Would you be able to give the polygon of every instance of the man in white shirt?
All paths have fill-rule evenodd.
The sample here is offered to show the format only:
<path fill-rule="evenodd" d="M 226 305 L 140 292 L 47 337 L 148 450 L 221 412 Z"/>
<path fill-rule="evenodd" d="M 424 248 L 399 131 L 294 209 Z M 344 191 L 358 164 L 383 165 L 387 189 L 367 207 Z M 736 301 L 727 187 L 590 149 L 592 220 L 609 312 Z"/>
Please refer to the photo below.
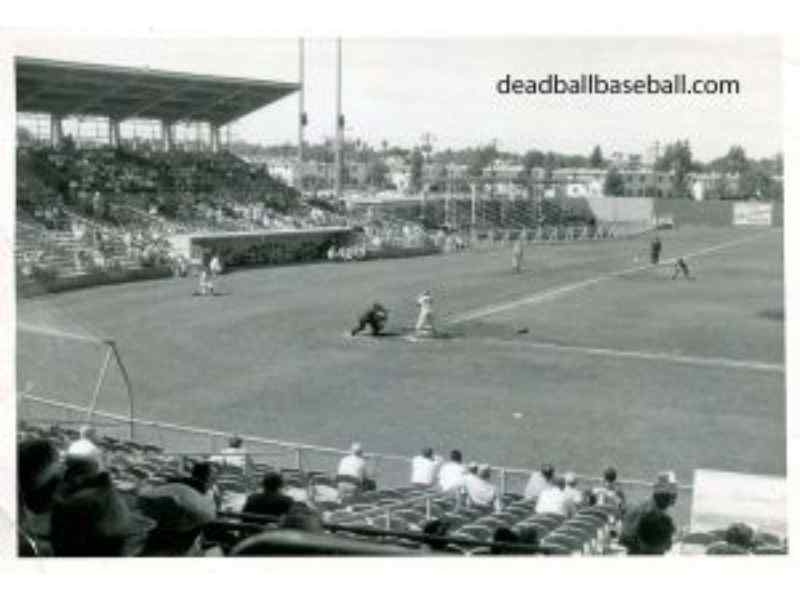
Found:
<path fill-rule="evenodd" d="M 536 514 L 541 514 L 545 513 L 552 514 L 558 514 L 567 517 L 571 516 L 574 512 L 575 508 L 572 502 L 564 491 L 565 487 L 565 481 L 563 477 L 554 477 L 553 484 L 544 490 L 539 494 L 535 509 Z"/>
<path fill-rule="evenodd" d="M 469 473 L 465 476 L 464 481 L 467 497 L 471 505 L 479 507 L 491 507 L 497 498 L 497 488 L 490 482 L 491 472 L 489 465 L 483 464 L 478 467 L 477 474 Z"/>
<path fill-rule="evenodd" d="M 422 454 L 417 456 L 412 459 L 412 466 L 411 483 L 416 486 L 427 488 L 432 487 L 435 481 L 436 473 L 441 464 L 441 458 L 434 455 L 433 448 L 425 448 L 422 452 Z"/>
<path fill-rule="evenodd" d="M 466 471 L 462 462 L 462 455 L 460 451 L 456 449 L 451 451 L 450 460 L 442 465 L 439 471 L 439 485 L 442 492 L 455 492 L 463 488 Z"/>
<path fill-rule="evenodd" d="M 567 472 L 564 476 L 566 486 L 564 491 L 567 497 L 573 505 L 577 507 L 583 503 L 583 492 L 577 488 L 577 478 L 574 472 Z"/>
<path fill-rule="evenodd" d="M 433 319 L 433 299 L 430 291 L 426 291 L 418 297 L 417 302 L 419 309 L 418 317 L 415 328 L 417 334 L 426 335 L 432 335 L 435 333 Z"/>
<path fill-rule="evenodd" d="M 231 466 L 246 470 L 253 467 L 253 463 L 246 449 L 243 445 L 243 440 L 238 436 L 233 436 L 229 441 L 229 446 L 222 450 L 220 455 L 212 457 L 211 461 L 224 466 Z"/>
<path fill-rule="evenodd" d="M 528 500 L 537 498 L 541 492 L 550 486 L 554 473 L 554 469 L 552 465 L 548 464 L 543 464 L 539 472 L 533 472 L 531 476 L 524 492 L 524 498 Z"/>
<path fill-rule="evenodd" d="M 363 456 L 363 450 L 360 443 L 354 442 L 351 447 L 350 454 L 343 457 L 339 464 L 337 471 L 337 485 L 341 499 L 346 499 L 351 497 L 361 490 L 365 479 L 367 475 L 366 462 Z"/>

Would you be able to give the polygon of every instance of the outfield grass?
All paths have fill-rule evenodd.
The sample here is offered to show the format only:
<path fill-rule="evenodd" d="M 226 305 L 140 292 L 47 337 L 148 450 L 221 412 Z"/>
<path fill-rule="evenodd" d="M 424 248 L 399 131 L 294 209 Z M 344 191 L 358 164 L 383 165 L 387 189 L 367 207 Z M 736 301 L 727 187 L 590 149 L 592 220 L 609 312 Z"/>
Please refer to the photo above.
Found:
<path fill-rule="evenodd" d="M 523 274 L 510 274 L 510 248 L 474 251 L 462 254 L 358 263 L 301 265 L 233 272 L 220 283 L 225 295 L 214 298 L 192 297 L 194 280 L 162 280 L 88 289 L 19 302 L 19 321 L 115 339 L 134 381 L 139 414 L 154 419 L 339 447 L 359 438 L 368 450 L 410 455 L 429 443 L 442 452 L 459 446 L 467 459 L 508 466 L 533 467 L 544 461 L 591 475 L 614 463 L 623 477 L 651 479 L 658 470 L 672 468 L 687 482 L 696 467 L 782 475 L 786 472 L 785 405 L 781 231 L 687 228 L 662 234 L 667 258 L 728 242 L 742 242 L 690 260 L 697 281 L 671 281 L 671 266 L 633 271 L 647 259 L 647 239 L 528 247 Z M 86 403 L 101 362 L 101 350 L 66 340 L 23 334 L 18 337 L 18 384 L 43 396 Z M 431 288 L 442 327 L 452 335 L 449 339 L 413 344 L 398 336 L 377 340 L 345 337 L 360 309 L 378 299 L 390 308 L 389 327 L 398 332 L 414 323 L 416 294 Z M 473 309 L 521 299 L 622 270 L 630 271 L 545 300 L 446 326 Z M 768 363 L 772 370 L 658 360 L 651 352 Z M 111 375 L 101 406 L 124 413 L 124 394 L 118 377 Z M 543 344 L 611 350 L 603 355 L 550 348 Z M 647 357 L 614 354 L 615 350 L 641 352 Z"/>

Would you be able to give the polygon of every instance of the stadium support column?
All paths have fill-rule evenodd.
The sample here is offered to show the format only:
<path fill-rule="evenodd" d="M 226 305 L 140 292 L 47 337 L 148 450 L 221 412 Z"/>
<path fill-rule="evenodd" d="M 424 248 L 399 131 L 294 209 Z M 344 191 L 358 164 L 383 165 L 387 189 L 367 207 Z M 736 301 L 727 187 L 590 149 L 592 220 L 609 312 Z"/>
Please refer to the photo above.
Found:
<path fill-rule="evenodd" d="M 121 141 L 120 128 L 120 121 L 113 117 L 109 117 L 108 122 L 108 140 L 110 145 L 116 148 L 120 146 Z"/>
<path fill-rule="evenodd" d="M 335 171 L 334 175 L 335 187 L 335 196 L 337 200 L 341 198 L 342 186 L 342 177 L 343 163 L 342 159 L 343 141 L 344 119 L 342 112 L 342 101 L 341 97 L 342 81 L 341 46 L 341 38 L 337 38 L 336 43 L 336 119 L 335 142 Z"/>
<path fill-rule="evenodd" d="M 298 111 L 299 109 L 298 122 L 298 147 L 295 186 L 302 195 L 303 187 L 304 165 L 304 129 L 307 123 L 307 117 L 305 112 L 304 91 L 304 38 L 299 38 L 299 99 Z"/>
<path fill-rule="evenodd" d="M 64 136 L 63 133 L 63 128 L 62 115 L 54 114 L 50 114 L 50 141 L 52 146 L 57 147 L 62 141 Z"/>
<path fill-rule="evenodd" d="M 173 123 L 166 120 L 161 120 L 161 134 L 162 148 L 167 152 L 171 152 L 174 148 L 174 130 Z"/>
<path fill-rule="evenodd" d="M 221 140 L 220 129 L 219 124 L 209 123 L 209 134 L 210 138 L 209 143 L 212 152 L 215 153 L 219 152 L 221 148 Z"/>
<path fill-rule="evenodd" d="M 471 191 L 471 227 L 473 230 L 476 226 L 476 215 L 477 193 L 477 183 L 473 181 L 470 185 Z"/>

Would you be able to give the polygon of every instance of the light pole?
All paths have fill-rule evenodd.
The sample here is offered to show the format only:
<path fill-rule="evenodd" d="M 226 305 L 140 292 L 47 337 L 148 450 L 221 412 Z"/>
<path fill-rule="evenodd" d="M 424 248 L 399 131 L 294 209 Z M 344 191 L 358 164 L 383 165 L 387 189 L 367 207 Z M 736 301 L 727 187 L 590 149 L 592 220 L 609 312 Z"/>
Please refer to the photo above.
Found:
<path fill-rule="evenodd" d="M 299 84 L 298 109 L 299 113 L 298 118 L 298 147 L 296 171 L 297 175 L 295 184 L 302 196 L 303 188 L 304 164 L 304 129 L 307 123 L 307 117 L 305 112 L 304 91 L 304 40 L 301 36 L 299 39 Z"/>
<path fill-rule="evenodd" d="M 336 43 L 336 113 L 335 146 L 335 199 L 341 200 L 342 184 L 342 160 L 343 132 L 345 121 L 342 111 L 342 69 L 341 38 L 337 38 Z"/>

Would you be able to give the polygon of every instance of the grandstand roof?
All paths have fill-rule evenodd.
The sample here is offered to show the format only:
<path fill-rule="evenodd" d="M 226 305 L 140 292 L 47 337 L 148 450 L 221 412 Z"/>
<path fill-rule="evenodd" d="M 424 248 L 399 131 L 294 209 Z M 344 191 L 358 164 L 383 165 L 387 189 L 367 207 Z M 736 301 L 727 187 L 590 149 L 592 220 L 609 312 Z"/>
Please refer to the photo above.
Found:
<path fill-rule="evenodd" d="M 41 112 L 64 115 L 87 115 L 108 116 L 121 120 L 133 118 L 165 120 L 169 122 L 188 121 L 201 121 L 224 125 L 298 90 L 300 84 L 267 80 L 224 77 L 138 68 L 58 61 L 18 56 L 15 61 L 17 112 Z"/>

